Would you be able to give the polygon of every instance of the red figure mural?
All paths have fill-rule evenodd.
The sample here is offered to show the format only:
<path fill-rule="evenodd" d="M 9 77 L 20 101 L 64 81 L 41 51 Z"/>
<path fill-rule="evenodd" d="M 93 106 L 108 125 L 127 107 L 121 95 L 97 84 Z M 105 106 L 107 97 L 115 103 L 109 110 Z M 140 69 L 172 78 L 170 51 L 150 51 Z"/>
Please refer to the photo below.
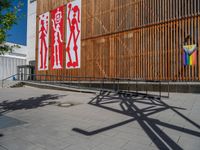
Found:
<path fill-rule="evenodd" d="M 64 29 L 64 6 L 63 6 L 51 11 L 51 32 L 52 30 L 51 35 L 51 68 L 54 69 L 61 69 L 63 68 L 62 63 L 63 65 L 63 51 L 62 53 L 63 47 Z"/>
<path fill-rule="evenodd" d="M 81 48 L 80 42 L 81 24 L 81 11 L 80 6 L 81 8 L 81 1 L 79 0 L 77 0 L 72 2 L 67 5 L 67 31 L 66 54 L 67 52 L 66 61 L 66 68 L 80 68 L 80 46 Z"/>
<path fill-rule="evenodd" d="M 40 15 L 39 24 L 39 44 L 38 49 L 39 47 L 39 51 L 38 58 L 39 56 L 38 62 L 39 60 L 38 65 L 38 70 L 48 70 L 48 46 L 49 30 L 49 14 L 47 11 L 47 13 Z"/>

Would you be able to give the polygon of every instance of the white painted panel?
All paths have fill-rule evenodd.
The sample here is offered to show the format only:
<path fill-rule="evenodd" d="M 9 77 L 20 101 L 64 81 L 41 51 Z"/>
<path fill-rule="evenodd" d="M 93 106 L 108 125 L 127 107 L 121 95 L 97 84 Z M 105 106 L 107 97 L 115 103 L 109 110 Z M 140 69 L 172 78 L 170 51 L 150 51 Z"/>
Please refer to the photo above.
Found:
<path fill-rule="evenodd" d="M 26 60 L 24 59 L 15 58 L 0 56 L 0 80 L 4 79 L 17 73 L 17 66 L 22 65 L 26 65 Z"/>
<path fill-rule="evenodd" d="M 67 23 L 66 27 L 67 33 L 66 31 L 67 36 L 66 41 L 66 68 L 69 69 L 73 69 L 80 68 L 81 66 L 81 45 L 81 0 L 74 0 L 76 1 L 69 2 L 67 5 Z"/>
<path fill-rule="evenodd" d="M 38 70 L 48 70 L 48 57 L 49 53 L 48 55 L 49 49 L 49 12 L 47 12 L 39 16 L 39 29 L 38 33 L 39 31 L 38 38 Z"/>

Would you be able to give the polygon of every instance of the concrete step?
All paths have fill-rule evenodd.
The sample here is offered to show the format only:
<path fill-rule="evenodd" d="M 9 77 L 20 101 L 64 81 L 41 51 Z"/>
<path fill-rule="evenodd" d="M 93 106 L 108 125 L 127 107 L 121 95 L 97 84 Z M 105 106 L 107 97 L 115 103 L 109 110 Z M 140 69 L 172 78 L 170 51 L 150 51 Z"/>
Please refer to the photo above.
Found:
<path fill-rule="evenodd" d="M 22 85 L 21 81 L 5 80 L 3 83 L 3 88 L 8 88 L 21 87 Z M 1 82 L 1 88 L 2 86 L 2 80 Z"/>

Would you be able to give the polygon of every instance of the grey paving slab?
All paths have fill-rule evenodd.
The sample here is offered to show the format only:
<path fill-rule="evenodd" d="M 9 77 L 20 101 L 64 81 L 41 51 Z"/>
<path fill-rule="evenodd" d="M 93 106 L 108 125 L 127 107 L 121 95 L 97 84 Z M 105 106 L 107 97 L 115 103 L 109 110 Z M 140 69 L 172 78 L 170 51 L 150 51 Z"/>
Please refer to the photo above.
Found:
<path fill-rule="evenodd" d="M 6 128 L 14 126 L 23 125 L 21 124 L 25 124 L 27 123 L 14 118 L 2 115 L 0 115 L 0 120 L 1 124 L 0 125 L 0 129 Z"/>
<path fill-rule="evenodd" d="M 3 142 L 1 142 L 1 146 L 6 149 L 11 150 L 36 150 L 36 149 L 40 150 L 44 150 L 44 149 L 35 144 L 32 143 L 27 141 L 20 138 L 9 138 L 11 139 L 3 140 Z"/>
<path fill-rule="evenodd" d="M 139 150 L 155 150 L 158 148 L 148 145 L 140 144 L 130 141 L 132 142 L 129 142 L 120 149 L 123 150 L 134 150 L 132 149 Z"/>
<path fill-rule="evenodd" d="M 193 150 L 199 150 L 200 146 L 200 139 L 196 139 L 189 137 L 184 137 L 182 136 L 179 141 L 178 144 L 184 148 L 184 149 Z"/>
<path fill-rule="evenodd" d="M 200 112 L 200 94 L 180 94 L 172 93 L 169 99 L 163 99 L 161 100 L 149 98 L 142 98 L 142 96 L 132 97 L 124 97 L 123 95 L 109 94 L 102 99 L 98 99 L 96 94 L 77 93 L 64 91 L 40 89 L 28 87 L 21 88 L 0 89 L 0 150 L 70 150 L 128 150 L 139 149 L 143 150 L 170 149 L 184 149 L 195 150 L 200 148 L 200 120 L 199 116 Z M 60 107 L 60 104 L 70 103 L 75 104 L 71 107 Z M 91 102 L 92 98 L 95 100 Z"/>
<path fill-rule="evenodd" d="M 7 148 L 1 145 L 0 146 L 0 150 L 7 150 Z"/>

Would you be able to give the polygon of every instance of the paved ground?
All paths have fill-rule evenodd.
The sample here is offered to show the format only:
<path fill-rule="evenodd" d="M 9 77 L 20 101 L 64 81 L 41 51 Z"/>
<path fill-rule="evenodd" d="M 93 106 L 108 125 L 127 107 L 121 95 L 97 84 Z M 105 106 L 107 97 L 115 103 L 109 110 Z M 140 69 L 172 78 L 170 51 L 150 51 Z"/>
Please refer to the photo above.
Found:
<path fill-rule="evenodd" d="M 164 99 L 160 100 L 151 96 L 147 97 L 143 95 L 130 95 L 106 93 L 98 95 L 49 90 L 26 87 L 27 88 L 5 89 L 0 89 L 0 150 L 138 150 L 173 149 L 200 150 L 200 94 L 171 94 L 169 99 Z"/>

